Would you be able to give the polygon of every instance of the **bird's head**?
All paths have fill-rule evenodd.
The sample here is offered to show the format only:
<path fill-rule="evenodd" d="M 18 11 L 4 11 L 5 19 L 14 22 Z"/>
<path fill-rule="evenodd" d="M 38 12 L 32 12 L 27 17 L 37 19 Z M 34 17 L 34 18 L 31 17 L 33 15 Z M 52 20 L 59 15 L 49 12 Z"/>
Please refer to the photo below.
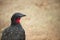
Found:
<path fill-rule="evenodd" d="M 14 24 L 19 24 L 22 17 L 27 16 L 21 13 L 14 13 L 12 17 L 11 18 L 11 23 Z"/>

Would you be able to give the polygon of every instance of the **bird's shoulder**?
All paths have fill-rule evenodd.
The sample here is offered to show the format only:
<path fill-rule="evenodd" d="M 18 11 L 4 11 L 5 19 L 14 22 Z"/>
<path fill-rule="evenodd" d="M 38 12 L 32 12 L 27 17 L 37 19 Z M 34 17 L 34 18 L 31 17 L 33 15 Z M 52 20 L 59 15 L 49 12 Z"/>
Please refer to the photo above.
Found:
<path fill-rule="evenodd" d="M 10 34 L 15 34 L 13 33 L 17 34 L 15 33 L 20 34 L 24 34 L 25 32 L 23 28 L 13 27 L 10 26 L 3 31 L 3 35 Z"/>
<path fill-rule="evenodd" d="M 11 30 L 10 29 L 12 28 L 8 27 L 7 28 L 3 30 L 2 34 L 4 35 L 8 34 Z"/>

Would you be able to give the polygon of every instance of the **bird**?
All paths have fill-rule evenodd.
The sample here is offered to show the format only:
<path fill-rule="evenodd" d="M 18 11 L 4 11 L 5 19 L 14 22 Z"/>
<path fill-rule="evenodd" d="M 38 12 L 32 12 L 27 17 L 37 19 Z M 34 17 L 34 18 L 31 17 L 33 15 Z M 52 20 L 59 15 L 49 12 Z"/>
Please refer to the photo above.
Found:
<path fill-rule="evenodd" d="M 11 18 L 11 24 L 5 29 L 4 30 L 2 33 L 1 40 L 26 40 L 26 36 L 25 31 L 22 26 L 20 22 L 22 17 L 26 16 L 26 15 L 19 12 L 17 12 L 13 14 Z"/>

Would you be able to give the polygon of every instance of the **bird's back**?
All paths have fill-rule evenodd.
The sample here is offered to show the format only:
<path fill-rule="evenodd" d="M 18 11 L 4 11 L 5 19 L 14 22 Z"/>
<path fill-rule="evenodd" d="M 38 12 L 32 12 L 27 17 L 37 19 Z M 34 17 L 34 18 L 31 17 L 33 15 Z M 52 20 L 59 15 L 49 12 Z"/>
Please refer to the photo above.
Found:
<path fill-rule="evenodd" d="M 19 26 L 12 26 L 8 28 L 7 28 L 3 31 L 1 40 L 25 40 L 25 32 L 23 28 Z"/>

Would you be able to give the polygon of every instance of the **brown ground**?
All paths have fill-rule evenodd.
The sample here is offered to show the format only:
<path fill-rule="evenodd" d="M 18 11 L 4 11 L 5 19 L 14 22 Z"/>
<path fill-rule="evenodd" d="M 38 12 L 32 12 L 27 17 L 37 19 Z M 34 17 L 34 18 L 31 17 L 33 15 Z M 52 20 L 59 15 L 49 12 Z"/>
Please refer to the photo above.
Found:
<path fill-rule="evenodd" d="M 13 13 L 18 12 L 16 11 L 23 13 L 27 15 L 26 17 L 22 18 L 21 23 L 26 32 L 26 40 L 60 40 L 60 0 L 0 0 L 0 34 L 1 36 L 2 31 L 7 27 L 10 25 L 10 19 Z"/>

